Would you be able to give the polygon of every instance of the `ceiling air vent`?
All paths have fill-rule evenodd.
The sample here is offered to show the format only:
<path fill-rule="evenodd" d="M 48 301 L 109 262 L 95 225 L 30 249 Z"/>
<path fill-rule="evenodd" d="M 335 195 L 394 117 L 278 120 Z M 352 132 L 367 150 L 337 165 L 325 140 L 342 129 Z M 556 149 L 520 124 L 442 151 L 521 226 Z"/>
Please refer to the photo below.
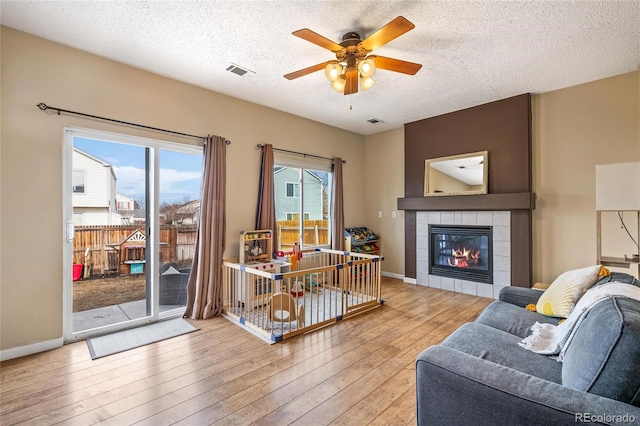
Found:
<path fill-rule="evenodd" d="M 240 66 L 236 64 L 231 63 L 231 65 L 230 66 L 226 68 L 226 70 L 237 75 L 242 76 L 246 76 L 244 75 L 250 76 L 252 72 L 253 73 L 255 74 L 255 72 Z"/>
<path fill-rule="evenodd" d="M 373 118 L 366 121 L 372 124 L 384 123 L 385 122 L 381 120 L 376 118 Z"/>

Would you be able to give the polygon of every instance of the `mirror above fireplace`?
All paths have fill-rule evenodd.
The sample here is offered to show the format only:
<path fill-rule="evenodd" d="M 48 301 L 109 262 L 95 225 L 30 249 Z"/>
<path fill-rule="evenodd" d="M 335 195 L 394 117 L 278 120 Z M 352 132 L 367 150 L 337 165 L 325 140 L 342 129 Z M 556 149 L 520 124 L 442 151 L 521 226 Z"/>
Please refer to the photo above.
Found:
<path fill-rule="evenodd" d="M 432 196 L 471 195 L 487 194 L 488 180 L 488 151 L 477 152 L 430 159 L 425 160 L 425 173 L 424 196 Z"/>

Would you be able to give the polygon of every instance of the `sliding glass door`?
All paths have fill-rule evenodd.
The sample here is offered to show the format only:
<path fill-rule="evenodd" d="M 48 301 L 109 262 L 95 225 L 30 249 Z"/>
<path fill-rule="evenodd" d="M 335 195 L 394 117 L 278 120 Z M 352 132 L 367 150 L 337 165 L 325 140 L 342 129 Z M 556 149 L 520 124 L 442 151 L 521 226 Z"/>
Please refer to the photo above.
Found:
<path fill-rule="evenodd" d="M 65 129 L 64 197 L 66 245 L 64 253 L 64 284 L 65 340 L 70 341 L 151 322 L 165 317 L 182 315 L 186 301 L 186 285 L 189 277 L 198 216 L 202 161 L 202 148 L 85 129 Z"/>

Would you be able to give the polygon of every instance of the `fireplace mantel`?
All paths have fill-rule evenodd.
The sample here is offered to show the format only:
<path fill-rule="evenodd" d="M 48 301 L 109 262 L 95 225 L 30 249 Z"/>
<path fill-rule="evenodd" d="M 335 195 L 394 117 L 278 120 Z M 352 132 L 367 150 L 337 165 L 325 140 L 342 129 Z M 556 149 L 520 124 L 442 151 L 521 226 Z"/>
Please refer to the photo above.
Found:
<path fill-rule="evenodd" d="M 535 193 L 531 192 L 524 192 L 520 193 L 489 194 L 479 195 L 449 196 L 416 197 L 404 198 L 399 198 L 397 204 L 399 210 L 414 211 L 502 211 L 525 210 L 531 210 L 535 209 Z"/>

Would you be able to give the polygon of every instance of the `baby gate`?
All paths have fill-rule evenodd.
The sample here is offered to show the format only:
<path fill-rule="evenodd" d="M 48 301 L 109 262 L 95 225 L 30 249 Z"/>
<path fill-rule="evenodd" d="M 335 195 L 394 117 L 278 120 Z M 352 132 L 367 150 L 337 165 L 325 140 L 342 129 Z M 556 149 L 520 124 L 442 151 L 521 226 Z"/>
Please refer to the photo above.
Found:
<path fill-rule="evenodd" d="M 224 316 L 240 324 L 266 340 L 276 342 L 328 325 L 379 306 L 384 302 L 381 298 L 381 256 L 324 249 L 316 249 L 312 251 L 304 251 L 295 271 L 274 273 L 228 260 L 223 262 L 223 284 Z"/>

